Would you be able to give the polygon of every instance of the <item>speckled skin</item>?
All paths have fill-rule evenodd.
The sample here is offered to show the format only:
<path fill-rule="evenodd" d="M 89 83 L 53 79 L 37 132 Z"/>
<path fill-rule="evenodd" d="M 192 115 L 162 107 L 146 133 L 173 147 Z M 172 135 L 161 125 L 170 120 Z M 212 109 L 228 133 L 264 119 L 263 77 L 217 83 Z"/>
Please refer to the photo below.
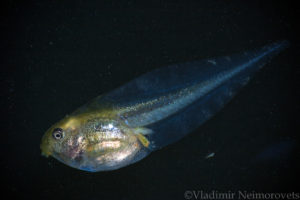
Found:
<path fill-rule="evenodd" d="M 50 155 L 62 162 L 72 167 L 91 172 L 100 171 L 113 170 L 135 162 L 146 156 L 150 152 L 142 144 L 135 133 L 121 121 L 117 119 L 111 119 L 111 114 L 100 111 L 96 113 L 86 113 L 68 116 L 59 122 L 53 125 L 45 134 L 42 140 L 41 148 L 44 155 L 49 156 Z M 62 128 L 64 137 L 59 140 L 53 138 L 52 133 L 56 127 Z"/>

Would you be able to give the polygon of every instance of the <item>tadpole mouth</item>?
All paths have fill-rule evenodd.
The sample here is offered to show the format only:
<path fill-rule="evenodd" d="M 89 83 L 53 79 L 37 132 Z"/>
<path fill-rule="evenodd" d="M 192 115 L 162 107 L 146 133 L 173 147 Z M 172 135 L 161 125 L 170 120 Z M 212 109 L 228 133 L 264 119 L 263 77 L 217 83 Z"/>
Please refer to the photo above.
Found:
<path fill-rule="evenodd" d="M 49 154 L 44 152 L 43 150 L 41 153 L 41 155 L 47 158 L 49 157 Z"/>
<path fill-rule="evenodd" d="M 46 157 L 50 157 L 48 156 L 51 155 L 51 152 L 49 148 L 49 141 L 47 139 L 47 134 L 46 132 L 42 138 L 40 146 L 41 151 L 41 155 Z"/>
<path fill-rule="evenodd" d="M 50 153 L 51 154 L 49 150 L 47 150 L 49 149 L 45 147 L 47 146 L 42 143 L 40 147 L 41 149 L 41 155 L 47 157 L 49 157 Z"/>

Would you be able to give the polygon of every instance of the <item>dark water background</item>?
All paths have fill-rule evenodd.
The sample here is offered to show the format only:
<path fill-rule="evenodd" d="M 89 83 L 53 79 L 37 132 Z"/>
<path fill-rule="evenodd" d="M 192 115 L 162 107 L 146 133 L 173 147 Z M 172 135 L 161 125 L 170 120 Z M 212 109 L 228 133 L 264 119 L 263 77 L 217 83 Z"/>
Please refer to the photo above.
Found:
<path fill-rule="evenodd" d="M 17 196 L 37 197 L 45 199 L 183 199 L 186 190 L 223 191 L 299 192 L 299 187 L 291 182 L 299 180 L 299 114 L 299 45 L 296 31 L 299 9 L 290 2 L 282 0 L 280 4 L 273 1 L 165 1 L 137 3 L 133 1 L 122 2 L 116 1 L 69 1 L 12 1 L 6 1 L 5 10 L 1 18 L 1 81 L 2 89 L 1 138 L 1 181 L 5 186 L 1 188 L 8 194 L 8 199 Z M 53 159 L 47 159 L 41 156 L 39 146 L 41 137 L 46 129 L 65 115 L 99 94 L 109 91 L 146 72 L 170 64 L 195 60 L 241 52 L 282 39 L 288 39 L 292 46 L 271 61 L 252 80 L 226 107 L 213 118 L 182 140 L 150 155 L 140 162 L 116 171 L 95 173 L 90 173 L 70 168 Z M 216 155 L 210 159 L 203 158 L 212 151 Z"/>

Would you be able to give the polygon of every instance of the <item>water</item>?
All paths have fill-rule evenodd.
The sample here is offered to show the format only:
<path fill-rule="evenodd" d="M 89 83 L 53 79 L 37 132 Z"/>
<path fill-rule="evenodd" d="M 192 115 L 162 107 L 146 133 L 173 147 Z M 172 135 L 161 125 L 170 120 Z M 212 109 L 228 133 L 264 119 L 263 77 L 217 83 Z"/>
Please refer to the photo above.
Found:
<path fill-rule="evenodd" d="M 299 106 L 298 69 L 299 44 L 296 40 L 295 8 L 287 3 L 277 4 L 271 1 L 232 2 L 218 1 L 181 3 L 163 1 L 157 4 L 140 5 L 129 1 L 125 4 L 110 1 L 106 4 L 79 2 L 71 4 L 53 2 L 19 3 L 10 1 L 3 19 L 4 31 L 2 39 L 2 66 L 1 79 L 4 84 L 2 110 L 2 171 L 5 183 L 4 190 L 8 195 L 13 196 L 65 199 L 185 199 L 185 191 L 224 191 L 298 192 L 292 182 L 298 179 L 299 142 L 296 136 L 299 132 L 298 117 Z M 218 114 L 202 126 L 180 141 L 152 154 L 140 162 L 119 170 L 110 172 L 90 173 L 73 169 L 53 159 L 47 159 L 41 156 L 39 146 L 41 137 L 46 129 L 64 116 L 99 94 L 107 92 L 146 72 L 165 65 L 231 54 L 262 46 L 285 38 L 291 42 L 291 47 L 276 57 L 258 73 L 240 93 Z M 213 157 L 206 160 L 205 156 L 214 153 Z"/>

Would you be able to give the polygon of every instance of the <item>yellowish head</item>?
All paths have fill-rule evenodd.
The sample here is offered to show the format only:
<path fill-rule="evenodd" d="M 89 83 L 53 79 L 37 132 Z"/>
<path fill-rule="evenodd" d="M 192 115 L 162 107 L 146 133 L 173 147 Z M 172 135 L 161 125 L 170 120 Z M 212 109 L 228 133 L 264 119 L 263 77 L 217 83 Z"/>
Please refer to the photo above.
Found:
<path fill-rule="evenodd" d="M 130 128 L 125 125 L 120 120 L 101 115 L 85 114 L 79 114 L 81 115 L 68 116 L 52 126 L 48 129 L 42 139 L 41 146 L 42 154 L 46 156 L 46 157 L 51 156 L 64 163 L 72 167 L 83 170 L 93 172 L 97 171 L 114 170 L 132 163 L 144 157 L 147 153 L 137 136 Z"/>
<path fill-rule="evenodd" d="M 47 130 L 42 139 L 41 145 L 42 155 L 48 157 L 49 155 L 53 155 L 53 153 L 58 153 L 62 150 L 61 147 L 64 142 L 70 139 L 71 136 L 75 134 L 78 130 L 81 124 L 80 120 L 74 117 L 69 117 L 67 116 L 62 120 L 52 126 Z"/>

